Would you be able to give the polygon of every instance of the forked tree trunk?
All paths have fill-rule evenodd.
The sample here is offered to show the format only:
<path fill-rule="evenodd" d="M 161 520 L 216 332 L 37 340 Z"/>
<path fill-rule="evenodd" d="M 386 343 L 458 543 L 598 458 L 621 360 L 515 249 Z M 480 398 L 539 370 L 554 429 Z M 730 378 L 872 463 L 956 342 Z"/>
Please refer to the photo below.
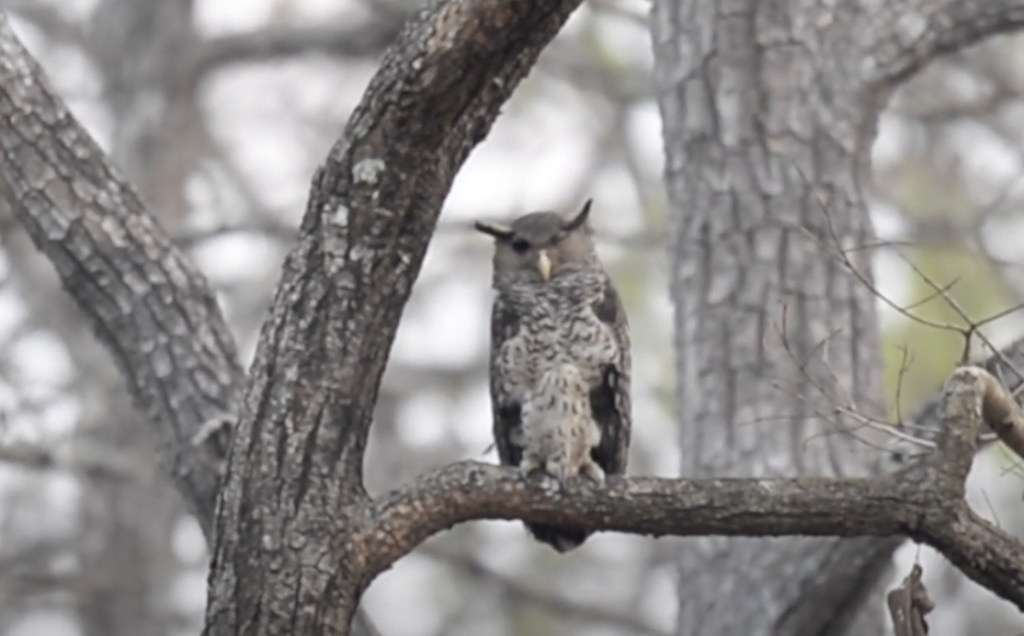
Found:
<path fill-rule="evenodd" d="M 405 29 L 316 177 L 297 243 L 287 260 L 249 379 L 240 372 L 233 344 L 207 283 L 176 249 L 47 86 L 0 13 L 0 190 L 126 371 L 130 388 L 163 442 L 184 452 L 202 424 L 220 420 L 244 389 L 224 484 L 189 451 L 164 460 L 216 545 L 205 634 L 347 634 L 361 593 L 374 577 L 434 533 L 475 518 L 509 518 L 656 534 L 813 534 L 818 536 L 911 535 L 937 547 L 976 580 L 1024 608 L 1021 546 L 961 507 L 980 414 L 975 411 L 968 427 L 947 426 L 937 462 L 892 479 L 735 481 L 611 480 L 606 490 L 554 495 L 511 471 L 468 462 L 448 467 L 371 501 L 362 484 L 363 454 L 386 356 L 446 194 L 459 167 L 579 0 L 437 0 Z M 836 249 L 870 241 L 871 233 L 858 185 L 865 176 L 876 114 L 891 88 L 924 62 L 942 52 L 1024 24 L 1023 0 L 895 0 L 859 11 L 864 2 L 658 0 L 655 32 L 668 150 L 668 182 L 676 212 L 676 270 L 683 435 L 687 474 L 864 473 L 874 457 L 842 434 L 851 421 L 831 421 L 836 405 L 879 413 L 877 337 L 870 294 L 834 259 Z M 875 622 L 859 614 L 896 542 L 892 539 L 773 543 L 694 541 L 682 557 L 680 634 L 842 634 L 850 624 L 866 634 Z M 853 252 L 852 264 L 865 270 L 869 255 Z"/>

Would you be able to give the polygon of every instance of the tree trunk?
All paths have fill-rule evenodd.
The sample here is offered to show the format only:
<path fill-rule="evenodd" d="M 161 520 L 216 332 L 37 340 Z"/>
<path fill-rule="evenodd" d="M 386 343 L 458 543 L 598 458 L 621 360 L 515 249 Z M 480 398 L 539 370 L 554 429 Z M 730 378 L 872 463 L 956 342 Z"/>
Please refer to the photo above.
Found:
<path fill-rule="evenodd" d="M 859 185 L 867 170 L 874 118 L 860 87 L 837 61 L 853 53 L 844 22 L 822 23 L 832 10 L 807 3 L 699 0 L 658 0 L 653 18 L 657 76 L 666 147 L 666 180 L 673 213 L 672 237 L 678 393 L 683 477 L 826 475 L 865 475 L 877 463 L 878 453 L 849 434 L 858 424 L 836 414 L 835 405 L 853 406 L 871 416 L 883 416 L 878 328 L 872 294 L 834 257 L 839 248 L 870 244 L 874 236 Z M 838 634 L 878 579 L 896 542 L 885 539 L 883 550 L 872 550 L 872 540 L 736 539 L 709 538 L 686 541 L 679 558 L 679 635 Z M 880 634 L 882 613 L 875 608 L 858 633 Z M 870 250 L 849 254 L 862 273 L 870 278 Z"/>
<path fill-rule="evenodd" d="M 962 497 L 983 413 L 977 370 L 967 370 L 944 408 L 923 413 L 943 426 L 935 458 L 890 478 L 685 480 L 612 477 L 604 488 L 548 489 L 511 469 L 466 462 L 448 466 L 371 501 L 363 486 L 363 456 L 381 376 L 401 316 L 449 187 L 472 148 L 486 135 L 499 110 L 579 0 L 436 0 L 403 31 L 314 180 L 308 208 L 259 341 L 251 379 L 240 371 L 235 347 L 205 280 L 150 218 L 140 200 L 57 99 L 0 14 L 0 191 L 118 361 L 156 436 L 173 451 L 162 459 L 210 536 L 217 534 L 205 634 L 346 634 L 361 592 L 374 577 L 434 533 L 472 519 L 502 518 L 659 535 L 909 536 L 932 544 L 975 580 L 1024 609 L 1024 545 L 971 513 Z M 688 472 L 857 474 L 871 465 L 870 454 L 834 431 L 851 423 L 830 418 L 838 405 L 878 413 L 877 344 L 869 294 L 827 253 L 872 236 L 859 191 L 878 107 L 895 84 L 936 54 L 1024 23 L 1022 0 L 892 2 L 870 14 L 809 4 L 800 12 L 765 2 L 690 2 L 658 4 L 655 34 L 666 127 L 670 192 L 678 214 L 676 275 L 683 421 L 701 427 L 685 436 Z M 704 541 L 682 558 L 682 632 L 836 634 L 852 623 L 895 544 L 894 539 L 761 545 Z M 244 389 L 224 484 L 193 449 L 196 432 L 235 408 Z M 865 267 L 868 256 L 855 251 L 854 266 Z"/>
<path fill-rule="evenodd" d="M 172 533 L 184 510 L 179 497 L 151 459 L 155 451 L 152 439 L 110 361 L 78 319 L 76 333 L 65 335 L 84 380 L 83 399 L 85 406 L 77 435 L 88 448 L 107 448 L 150 469 L 145 479 L 86 481 L 81 509 L 82 538 L 78 545 L 78 560 L 89 570 L 118 585 L 91 586 L 76 598 L 82 630 L 86 636 L 162 636 L 172 632 L 172 619 L 178 611 L 166 601 L 180 568 L 172 549 Z M 112 158 L 151 206 L 154 215 L 167 228 L 175 228 L 188 211 L 184 199 L 186 180 L 196 159 L 194 136 L 187 133 L 200 123 L 194 104 L 194 93 L 181 85 L 183 57 L 173 52 L 187 50 L 192 37 L 190 1 L 106 0 L 93 13 L 93 51 L 105 85 L 104 98 L 115 122 Z"/>
<path fill-rule="evenodd" d="M 821 1 L 761 2 L 754 0 L 655 0 L 652 21 L 656 80 L 664 126 L 667 188 L 672 209 L 673 284 L 683 476 L 866 475 L 880 468 L 881 453 L 856 438 L 872 437 L 861 422 L 843 415 L 842 406 L 872 417 L 884 416 L 878 329 L 872 292 L 852 274 L 840 254 L 870 282 L 873 232 L 860 186 L 870 175 L 870 154 L 879 113 L 897 83 L 942 52 L 963 46 L 986 34 L 1008 29 L 1020 10 L 1018 2 L 903 0 L 869 8 Z M 782 634 L 804 636 L 841 633 L 878 634 L 882 628 L 878 583 L 898 542 L 893 539 L 706 539 L 686 541 L 679 557 L 679 635 Z M 861 611 L 868 597 L 873 609 Z"/>

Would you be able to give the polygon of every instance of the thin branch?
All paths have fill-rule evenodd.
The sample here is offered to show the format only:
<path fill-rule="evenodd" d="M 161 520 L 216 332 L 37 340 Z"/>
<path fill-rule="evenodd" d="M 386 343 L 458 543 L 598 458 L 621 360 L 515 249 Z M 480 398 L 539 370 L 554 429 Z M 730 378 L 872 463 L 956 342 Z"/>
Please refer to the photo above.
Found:
<path fill-rule="evenodd" d="M 865 12 L 866 20 L 870 23 L 861 26 L 864 32 L 876 34 L 874 38 L 866 41 L 862 59 L 873 61 L 875 83 L 884 90 L 892 88 L 938 56 L 969 46 L 984 38 L 1017 30 L 1024 26 L 1024 0 L 899 0 L 875 11 Z"/>
<path fill-rule="evenodd" d="M 274 26 L 247 33 L 226 35 L 212 39 L 202 44 L 195 64 L 194 73 L 199 77 L 229 64 L 263 62 L 270 59 L 319 53 L 339 57 L 369 57 L 379 55 L 396 37 L 403 23 L 402 19 L 389 15 L 375 15 L 350 24 L 339 24 L 304 26 Z"/>
<path fill-rule="evenodd" d="M 64 470 L 82 475 L 94 479 L 114 479 L 121 480 L 141 478 L 146 473 L 133 456 L 113 452 L 108 448 L 99 448 L 79 443 L 74 450 L 64 452 L 39 445 L 22 443 L 0 444 L 0 463 L 15 465 L 31 470 Z"/>

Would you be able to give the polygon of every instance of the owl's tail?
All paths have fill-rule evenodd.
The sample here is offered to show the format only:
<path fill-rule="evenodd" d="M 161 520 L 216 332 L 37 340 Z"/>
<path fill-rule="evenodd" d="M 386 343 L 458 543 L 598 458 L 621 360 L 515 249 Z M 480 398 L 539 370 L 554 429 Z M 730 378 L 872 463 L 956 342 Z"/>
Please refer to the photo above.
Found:
<path fill-rule="evenodd" d="M 541 524 L 525 524 L 526 528 L 537 541 L 547 544 L 560 553 L 566 553 L 578 547 L 588 538 L 592 531 L 575 527 L 554 526 Z"/>

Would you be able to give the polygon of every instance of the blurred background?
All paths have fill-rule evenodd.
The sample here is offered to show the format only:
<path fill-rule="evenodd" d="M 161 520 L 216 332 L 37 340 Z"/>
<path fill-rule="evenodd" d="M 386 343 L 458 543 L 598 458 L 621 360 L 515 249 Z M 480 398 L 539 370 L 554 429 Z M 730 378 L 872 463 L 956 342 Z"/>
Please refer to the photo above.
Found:
<path fill-rule="evenodd" d="M 248 364 L 284 256 L 293 242 L 313 172 L 341 131 L 390 40 L 418 6 L 418 0 L 0 0 L 21 37 L 75 113 L 149 202 L 152 211 L 213 282 Z M 400 330 L 381 394 L 366 467 L 372 493 L 394 487 L 433 467 L 466 457 L 494 461 L 486 386 L 491 242 L 468 228 L 475 217 L 502 219 L 535 209 L 573 210 L 592 196 L 600 250 L 625 299 L 634 336 L 634 434 L 630 473 L 671 476 L 679 472 L 674 424 L 661 139 L 644 0 L 588 0 L 549 49 L 455 182 Z M 26 636 L 161 636 L 198 634 L 202 626 L 207 553 L 200 530 L 156 468 L 147 428 L 130 406 L 121 379 L 43 261 L 0 202 L 0 634 Z M 908 305 L 935 295 L 913 266 L 944 287 L 974 321 L 1024 302 L 1024 214 L 1024 38 L 1001 38 L 932 65 L 898 93 L 882 120 L 869 192 L 880 240 L 875 272 L 882 292 L 895 303 Z M 480 521 L 437 536 L 374 582 L 364 605 L 385 636 L 595 634 L 671 635 L 675 616 L 673 541 L 601 534 L 565 558 L 527 539 L 519 523 Z M 891 414 L 895 422 L 940 385 L 964 349 L 961 337 L 909 319 L 880 302 Z M 919 558 L 938 609 L 931 615 L 934 634 L 1019 634 L 1024 622 L 1016 609 L 969 582 L 932 553 L 907 544 L 898 555 L 894 582 Z M 978 460 L 969 485 L 974 508 L 1017 536 L 1024 536 L 1023 479 L 1013 460 L 997 446 Z M 936 322 L 964 323 L 943 299 L 932 298 L 912 310 Z M 1024 333 L 1019 313 L 984 328 L 998 345 Z"/>

